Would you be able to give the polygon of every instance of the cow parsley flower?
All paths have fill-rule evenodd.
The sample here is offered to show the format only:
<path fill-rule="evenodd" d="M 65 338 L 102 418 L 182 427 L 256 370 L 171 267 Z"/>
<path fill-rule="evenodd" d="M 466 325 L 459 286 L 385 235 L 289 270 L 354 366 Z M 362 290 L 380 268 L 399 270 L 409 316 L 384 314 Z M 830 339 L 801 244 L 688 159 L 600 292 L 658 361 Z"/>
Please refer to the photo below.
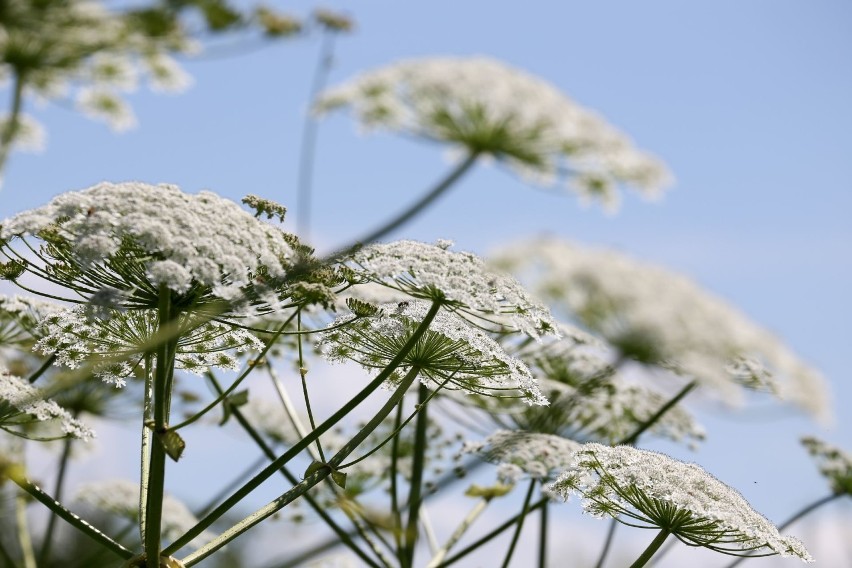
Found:
<path fill-rule="evenodd" d="M 488 269 L 483 261 L 471 253 L 449 251 L 447 242 L 432 245 L 415 241 L 403 240 L 366 246 L 353 254 L 350 263 L 357 277 L 363 281 L 377 283 L 400 291 L 412 297 L 442 302 L 451 309 L 478 317 L 504 322 L 537 339 L 541 333 L 557 334 L 554 322 L 548 310 L 533 299 L 516 280 Z"/>
<path fill-rule="evenodd" d="M 41 299 L 16 295 L 12 296 L 0 295 L 0 348 L 8 346 L 27 344 L 40 336 L 38 329 L 39 322 L 44 318 L 64 309 L 61 305 Z"/>
<path fill-rule="evenodd" d="M 814 437 L 802 437 L 801 443 L 816 462 L 820 472 L 830 483 L 832 491 L 836 494 L 852 495 L 852 455 L 834 446 Z"/>
<path fill-rule="evenodd" d="M 44 398 L 40 391 L 21 378 L 10 374 L 5 368 L 0 367 L 0 428 L 14 434 L 26 437 L 30 437 L 20 428 L 38 423 L 46 423 L 38 425 L 49 425 L 49 423 L 58 422 L 62 432 L 66 435 L 84 440 L 88 440 L 94 437 L 94 432 L 83 424 L 55 402 Z"/>
<path fill-rule="evenodd" d="M 555 435 L 531 432 L 500 430 L 479 442 L 466 442 L 460 453 L 474 453 L 491 463 L 498 465 L 498 476 L 503 483 L 516 483 L 524 477 L 543 480 L 553 477 L 557 470 L 565 470 L 572 462 L 574 452 L 582 446 L 578 442 Z"/>
<path fill-rule="evenodd" d="M 660 161 L 637 149 L 628 137 L 615 129 L 594 112 L 580 106 L 546 81 L 495 60 L 483 57 L 454 58 L 447 57 L 407 60 L 369 72 L 321 95 L 316 107 L 320 113 L 341 107 L 349 107 L 364 126 L 452 144 L 470 153 L 496 158 L 526 178 L 544 185 L 550 185 L 558 178 L 566 178 L 568 188 L 587 200 L 596 198 L 611 206 L 617 203 L 619 186 L 629 186 L 646 196 L 656 196 L 671 183 L 671 175 Z"/>
<path fill-rule="evenodd" d="M 139 511 L 139 496 L 140 488 L 137 483 L 127 480 L 102 480 L 81 485 L 77 491 L 76 500 L 82 504 L 90 506 L 103 512 L 116 515 L 137 523 Z M 167 493 L 163 498 L 162 521 L 161 528 L 165 539 L 172 541 L 177 539 L 197 524 L 198 520 L 182 502 Z M 192 545 L 199 546 L 212 539 L 215 535 L 209 531 L 205 531 L 192 541 Z"/>
<path fill-rule="evenodd" d="M 628 446 L 613 447 L 590 443 L 582 446 L 575 454 L 574 463 L 547 489 L 567 500 L 572 493 L 583 498 L 582 506 L 587 513 L 599 518 L 610 517 L 637 528 L 657 528 L 672 534 L 688 545 L 706 547 L 718 552 L 739 555 L 752 551 L 768 549 L 768 554 L 799 557 L 807 563 L 814 560 L 798 539 L 780 535 L 773 524 L 754 510 L 738 492 L 721 482 L 697 465 L 678 461 L 665 455 Z"/>
<path fill-rule="evenodd" d="M 35 344 L 35 350 L 46 355 L 55 355 L 59 364 L 75 369 L 84 362 L 94 362 L 94 374 L 107 382 L 123 387 L 132 369 L 144 358 L 146 345 L 150 345 L 158 330 L 158 316 L 155 310 L 136 310 L 110 313 L 108 317 L 89 317 L 85 309 L 77 308 L 56 313 L 44 319 L 41 324 L 41 339 Z M 249 331 L 213 321 L 201 321 L 191 314 L 182 314 L 178 325 L 180 330 L 175 356 L 176 369 L 182 369 L 199 374 L 213 367 L 230 370 L 239 369 L 239 363 L 234 354 L 263 348 L 263 343 Z"/>
<path fill-rule="evenodd" d="M 556 309 L 563 311 L 573 320 L 608 340 L 623 356 L 662 367 L 722 391 L 726 400 L 735 400 L 742 394 L 738 386 L 769 391 L 816 414 L 825 414 L 829 408 L 826 384 L 820 374 L 801 361 L 780 341 L 723 300 L 708 293 L 686 277 L 658 267 L 639 262 L 615 251 L 588 249 L 554 238 L 542 238 L 504 249 L 495 259 L 496 265 L 532 280 L 532 289 Z"/>
<path fill-rule="evenodd" d="M 445 384 L 445 388 L 492 396 L 521 396 L 529 404 L 547 404 L 529 370 L 522 362 L 510 356 L 492 339 L 453 313 L 441 311 L 437 314 L 429 329 L 402 362 L 401 369 L 417 368 L 430 383 Z M 426 302 L 413 301 L 382 306 L 373 316 L 356 317 L 352 314 L 339 317 L 321 334 L 319 345 L 324 355 L 333 361 L 353 360 L 368 369 L 382 369 L 398 354 L 428 312 L 429 306 Z"/>
<path fill-rule="evenodd" d="M 21 265 L 38 276 L 76 291 L 84 298 L 116 308 L 156 308 L 161 284 L 172 291 L 172 304 L 182 310 L 201 310 L 205 305 L 216 304 L 228 313 L 246 315 L 271 310 L 282 301 L 283 290 L 294 253 L 291 237 L 280 230 L 257 219 L 234 203 L 207 191 L 193 195 L 184 193 L 174 186 L 130 182 L 117 184 L 103 183 L 81 191 L 62 194 L 44 206 L 18 214 L 0 224 L 0 243 L 9 262 Z M 11 246 L 18 239 L 36 253 L 42 264 L 28 260 Z M 37 251 L 29 239 L 36 236 L 43 243 Z"/>

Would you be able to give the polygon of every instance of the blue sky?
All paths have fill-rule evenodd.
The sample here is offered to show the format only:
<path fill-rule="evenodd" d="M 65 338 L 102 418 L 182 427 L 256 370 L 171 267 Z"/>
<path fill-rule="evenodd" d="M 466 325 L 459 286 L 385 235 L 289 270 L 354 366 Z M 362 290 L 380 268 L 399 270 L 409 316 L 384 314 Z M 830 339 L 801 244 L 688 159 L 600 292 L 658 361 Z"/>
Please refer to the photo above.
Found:
<path fill-rule="evenodd" d="M 543 77 L 632 136 L 638 145 L 664 159 L 678 178 L 676 187 L 655 204 L 627 195 L 617 216 L 607 216 L 599 207 L 581 208 L 573 196 L 530 188 L 500 166 L 480 166 L 432 209 L 392 236 L 428 240 L 454 238 L 459 249 L 484 253 L 516 238 L 547 232 L 589 244 L 607 245 L 685 273 L 785 339 L 806 360 L 823 371 L 833 386 L 836 420 L 830 429 L 770 407 L 731 418 L 702 406 L 701 415 L 711 438 L 697 454 L 666 448 L 696 461 L 738 490 L 775 522 L 828 490 L 796 442 L 799 435 L 815 433 L 852 451 L 852 417 L 846 411 L 852 392 L 848 382 L 852 273 L 849 249 L 852 239 L 852 113 L 848 107 L 852 96 L 852 5 L 842 1 L 771 1 L 687 3 L 677 1 L 523 2 L 328 2 L 326 6 L 346 10 L 358 21 L 357 33 L 339 38 L 331 83 L 403 57 L 438 55 L 488 55 Z M 40 204 L 59 192 L 87 187 L 101 180 L 172 182 L 191 192 L 206 188 L 235 199 L 251 192 L 278 200 L 295 211 L 295 190 L 301 123 L 319 43 L 316 35 L 229 57 L 184 63 L 196 82 L 190 92 L 172 97 L 140 92 L 130 97 L 141 126 L 121 136 L 59 105 L 30 105 L 29 110 L 48 128 L 48 147 L 42 155 L 13 154 L 0 195 L 0 218 Z M 321 248 L 349 241 L 411 200 L 450 167 L 444 148 L 383 135 L 360 136 L 350 118 L 340 114 L 323 122 L 319 134 L 312 233 Z M 285 8 L 305 16 L 314 4 L 290 1 Z"/>

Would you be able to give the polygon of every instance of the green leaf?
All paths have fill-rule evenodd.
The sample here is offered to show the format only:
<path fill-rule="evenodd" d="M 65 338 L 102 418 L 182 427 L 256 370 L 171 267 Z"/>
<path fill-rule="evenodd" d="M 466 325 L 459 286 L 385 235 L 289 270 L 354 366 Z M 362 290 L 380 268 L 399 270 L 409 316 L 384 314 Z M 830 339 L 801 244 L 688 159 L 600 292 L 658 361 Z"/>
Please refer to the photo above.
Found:
<path fill-rule="evenodd" d="M 186 446 L 185 442 L 177 432 L 173 430 L 167 430 L 163 432 L 156 432 L 157 438 L 163 446 L 168 456 L 176 462 L 180 459 Z"/>
<path fill-rule="evenodd" d="M 336 485 L 342 489 L 345 489 L 346 487 L 347 474 L 343 472 L 337 471 L 332 471 L 331 476 L 332 480 Z"/>
<path fill-rule="evenodd" d="M 314 460 L 308 467 L 305 472 L 303 477 L 307 477 L 313 474 L 326 467 L 329 467 L 328 464 L 318 461 Z"/>
<path fill-rule="evenodd" d="M 224 425 L 229 419 L 232 414 L 232 410 L 248 403 L 248 390 L 242 390 L 234 393 L 225 398 L 222 405 L 223 415 L 219 423 L 220 426 Z"/>

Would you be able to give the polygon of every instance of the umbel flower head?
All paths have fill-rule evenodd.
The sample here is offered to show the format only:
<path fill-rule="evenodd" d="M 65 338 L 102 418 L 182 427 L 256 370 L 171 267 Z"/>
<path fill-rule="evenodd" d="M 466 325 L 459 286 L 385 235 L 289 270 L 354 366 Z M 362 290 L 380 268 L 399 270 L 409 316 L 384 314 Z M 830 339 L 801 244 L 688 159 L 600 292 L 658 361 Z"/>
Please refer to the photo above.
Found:
<path fill-rule="evenodd" d="M 0 223 L 0 246 L 8 261 L 0 266 L 6 276 L 13 279 L 25 270 L 77 293 L 70 301 L 79 302 L 79 296 L 96 306 L 123 309 L 156 309 L 162 286 L 170 291 L 172 304 L 182 311 L 200 311 L 212 304 L 229 315 L 253 315 L 272 310 L 282 302 L 289 269 L 295 256 L 292 238 L 275 227 L 259 220 L 232 202 L 205 190 L 195 195 L 183 193 L 175 186 L 131 183 L 102 183 L 85 190 L 61 194 L 45 206 L 18 214 Z M 36 256 L 35 262 L 12 246 L 17 239 Z M 33 236 L 42 242 L 37 249 L 30 241 Z"/>
<path fill-rule="evenodd" d="M 441 302 L 448 308 L 476 318 L 507 325 L 536 338 L 542 333 L 559 334 L 548 310 L 532 298 L 515 279 L 490 270 L 481 259 L 471 253 L 448 250 L 452 243 L 444 240 L 435 245 L 407 240 L 375 244 L 364 247 L 353 254 L 349 264 L 353 269 L 355 278 L 360 281 L 377 283 L 402 292 L 415 298 Z"/>
<path fill-rule="evenodd" d="M 62 305 L 36 298 L 21 296 L 8 296 L 0 295 L 0 348 L 11 346 L 17 346 L 29 344 L 41 335 L 38 330 L 39 322 L 44 318 L 63 309 Z"/>
<path fill-rule="evenodd" d="M 44 399 L 40 391 L 21 378 L 10 374 L 6 369 L 0 366 L 0 429 L 22 437 L 34 439 L 56 439 L 54 435 L 40 436 L 30 436 L 27 427 L 36 425 L 42 428 L 58 423 L 64 435 L 87 440 L 94 436 L 94 432 L 87 427 L 52 400 Z"/>
<path fill-rule="evenodd" d="M 84 308 L 62 310 L 43 319 L 40 331 L 41 339 L 35 344 L 35 350 L 45 355 L 55 355 L 57 362 L 70 368 L 76 368 L 85 363 L 93 363 L 94 374 L 109 383 L 122 386 L 143 358 L 147 345 L 152 345 L 158 330 L 158 317 L 155 310 L 133 310 L 121 312 L 113 310 L 101 317 L 91 317 Z M 213 367 L 236 371 L 239 365 L 235 354 L 254 349 L 262 349 L 263 343 L 255 336 L 246 330 L 214 321 L 209 321 L 191 313 L 179 315 L 175 360 L 176 368 L 200 374 Z"/>
<path fill-rule="evenodd" d="M 529 276 L 532 290 L 559 312 L 607 340 L 625 358 L 661 367 L 721 391 L 726 400 L 735 401 L 741 396 L 742 388 L 769 391 L 816 414 L 826 414 L 829 408 L 826 384 L 820 374 L 797 358 L 782 342 L 724 301 L 702 289 L 688 278 L 665 269 L 637 261 L 615 251 L 590 249 L 554 238 L 540 238 L 503 249 L 493 260 L 496 265 L 521 277 Z"/>
<path fill-rule="evenodd" d="M 671 176 L 661 162 L 637 149 L 628 137 L 614 128 L 595 113 L 582 107 L 545 81 L 499 61 L 484 57 L 436 57 L 402 61 L 367 73 L 321 95 L 316 107 L 321 112 L 348 106 L 364 126 L 451 144 L 469 153 L 492 157 L 538 183 L 549 185 L 559 178 L 566 179 L 568 187 L 585 199 L 597 198 L 609 205 L 617 204 L 619 185 L 630 186 L 646 196 L 655 196 L 670 184 Z"/>
<path fill-rule="evenodd" d="M 498 476 L 503 482 L 515 483 L 524 477 L 542 480 L 550 478 L 558 471 L 562 471 L 572 463 L 574 451 L 581 447 L 581 443 L 559 436 L 532 432 L 500 430 L 479 442 L 466 442 L 460 453 L 476 453 L 488 462 L 498 465 Z"/>
<path fill-rule="evenodd" d="M 443 384 L 445 388 L 490 396 L 522 397 L 529 404 L 547 404 L 529 370 L 522 362 L 510 356 L 492 339 L 453 313 L 440 311 L 426 332 L 401 363 L 400 370 L 417 368 L 432 386 Z M 384 368 L 401 350 L 429 311 L 429 306 L 426 302 L 412 301 L 385 305 L 370 315 L 345 315 L 338 318 L 321 335 L 319 345 L 324 355 L 333 361 L 353 360 L 369 370 Z"/>
<path fill-rule="evenodd" d="M 852 495 L 852 456 L 841 449 L 825 442 L 817 438 L 808 436 L 801 439 L 802 444 L 814 459 L 822 475 L 829 481 L 832 491 L 836 494 Z"/>
<path fill-rule="evenodd" d="M 663 454 L 627 446 L 611 447 L 589 442 L 576 451 L 573 464 L 547 489 L 567 500 L 572 493 L 583 498 L 582 506 L 586 512 L 596 517 L 611 517 L 632 527 L 664 530 L 688 545 L 706 547 L 719 552 L 735 555 L 761 550 L 767 555 L 795 556 L 812 563 L 813 559 L 798 539 L 780 535 L 773 524 L 754 510 L 738 492 L 721 482 L 697 465 L 678 461 Z"/>

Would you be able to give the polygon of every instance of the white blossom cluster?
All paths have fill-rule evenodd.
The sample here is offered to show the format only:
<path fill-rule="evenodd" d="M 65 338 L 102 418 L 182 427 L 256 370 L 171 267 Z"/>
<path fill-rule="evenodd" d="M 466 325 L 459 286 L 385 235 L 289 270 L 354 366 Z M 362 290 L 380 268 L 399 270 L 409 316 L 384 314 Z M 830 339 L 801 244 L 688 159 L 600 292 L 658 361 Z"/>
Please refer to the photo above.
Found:
<path fill-rule="evenodd" d="M 102 3 L 89 0 L 73 0 L 57 2 L 34 2 L 30 0 L 9 0 L 4 3 L 3 18 L 0 22 L 0 81 L 23 80 L 26 89 L 45 99 L 66 99 L 72 96 L 76 107 L 90 118 L 106 121 L 116 132 L 136 126 L 136 117 L 123 95 L 136 90 L 143 79 L 153 91 L 179 92 L 191 85 L 191 79 L 169 53 L 195 51 L 195 46 L 178 27 L 162 34 L 150 34 L 125 14 L 107 9 Z M 24 117 L 25 134 L 32 131 L 32 118 Z"/>
<path fill-rule="evenodd" d="M 852 455 L 835 446 L 817 438 L 808 436 L 802 438 L 801 443 L 817 463 L 820 472 L 829 482 L 834 493 L 852 495 Z"/>
<path fill-rule="evenodd" d="M 524 477 L 542 480 L 550 478 L 558 471 L 565 470 L 572 462 L 574 452 L 581 447 L 580 443 L 563 437 L 549 434 L 519 431 L 499 430 L 480 442 L 465 442 L 460 453 L 474 453 L 491 463 L 498 465 L 498 476 L 503 483 L 516 483 Z"/>
<path fill-rule="evenodd" d="M 435 245 L 409 240 L 402 240 L 389 243 L 372 244 L 361 249 L 352 255 L 351 264 L 359 278 L 366 282 L 373 282 L 398 290 L 416 298 L 431 300 L 439 299 L 451 307 L 478 317 L 507 324 L 537 339 L 542 333 L 556 334 L 555 322 L 547 309 L 532 298 L 514 278 L 497 273 L 487 267 L 482 259 L 470 253 L 449 251 L 450 243 L 442 242 Z"/>
<path fill-rule="evenodd" d="M 624 446 L 612 447 L 589 442 L 576 451 L 574 463 L 547 489 L 567 500 L 573 493 L 583 498 L 582 506 L 586 512 L 597 517 L 628 518 L 625 522 L 635 527 L 665 529 L 690 545 L 707 547 L 717 551 L 740 552 L 766 548 L 782 556 L 796 556 L 807 562 L 814 562 L 803 544 L 793 537 L 782 536 L 771 522 L 754 510 L 740 494 L 708 473 L 698 465 L 679 461 L 660 453 Z"/>
<path fill-rule="evenodd" d="M 85 190 L 61 194 L 46 205 L 14 216 L 0 224 L 0 240 L 37 234 L 49 229 L 69 247 L 71 258 L 85 273 L 83 283 L 75 283 L 91 296 L 97 294 L 114 296 L 112 303 L 132 305 L 132 297 L 144 291 L 155 293 L 161 283 L 178 294 L 190 293 L 200 286 L 211 297 L 232 301 L 241 301 L 244 287 L 251 285 L 262 292 L 265 281 L 285 278 L 293 251 L 282 231 L 257 219 L 234 203 L 206 190 L 194 195 L 184 193 L 175 186 L 129 182 L 117 184 L 102 183 Z M 272 289 L 258 300 L 273 305 L 279 300 Z M 69 262 L 68 258 L 53 259 L 60 269 Z M 125 262 L 128 247 L 133 249 L 132 263 Z M 131 280 L 136 287 L 128 289 L 126 280 Z M 58 278 L 65 278 L 65 271 Z"/>
<path fill-rule="evenodd" d="M 35 422 L 44 423 L 58 421 L 61 429 L 66 435 L 84 440 L 88 440 L 94 437 L 94 432 L 74 417 L 66 410 L 60 407 L 54 400 L 44 399 L 40 391 L 21 378 L 10 374 L 5 368 L 0 367 L 0 428 L 14 428 Z"/>
<path fill-rule="evenodd" d="M 103 512 L 123 517 L 138 523 L 140 486 L 133 481 L 120 479 L 113 480 L 102 480 L 80 485 L 77 491 L 76 500 L 82 504 L 90 506 Z M 162 522 L 161 527 L 165 538 L 170 541 L 176 540 L 197 524 L 198 520 L 182 502 L 166 493 L 163 498 L 162 509 Z M 192 541 L 192 545 L 199 546 L 212 539 L 215 535 L 209 531 L 204 531 Z"/>
<path fill-rule="evenodd" d="M 0 295 L 0 348 L 28 341 L 38 336 L 38 324 L 44 318 L 63 309 L 62 305 L 36 298 L 17 295 L 13 296 Z"/>
<path fill-rule="evenodd" d="M 605 338 L 621 352 L 645 362 L 656 364 L 720 390 L 727 400 L 735 400 L 742 394 L 737 385 L 769 391 L 816 414 L 825 414 L 829 408 L 826 384 L 821 375 L 797 358 L 782 342 L 721 299 L 712 295 L 687 278 L 659 267 L 639 262 L 615 251 L 589 249 L 554 238 L 541 238 L 504 249 L 495 259 L 496 265 L 530 277 L 535 292 L 577 322 Z"/>
<path fill-rule="evenodd" d="M 567 187 L 587 200 L 597 197 L 612 207 L 618 203 L 618 185 L 628 185 L 647 196 L 656 196 L 671 183 L 671 175 L 659 160 L 637 149 L 631 140 L 594 112 L 580 106 L 550 84 L 523 71 L 486 57 L 450 58 L 452 57 L 406 60 L 369 72 L 321 95 L 316 107 L 320 113 L 340 107 L 350 107 L 362 125 L 452 144 L 465 150 L 496 158 L 536 183 L 548 185 L 561 178 L 567 179 Z"/>
<path fill-rule="evenodd" d="M 73 369 L 87 362 L 93 363 L 96 377 L 120 387 L 124 386 L 132 368 L 128 361 L 139 362 L 154 339 L 158 330 L 158 316 L 155 310 L 133 310 L 122 312 L 115 311 L 108 317 L 89 317 L 85 308 L 65 309 L 41 321 L 40 338 L 33 349 L 45 355 L 55 355 L 58 363 Z M 235 354 L 263 348 L 263 343 L 254 335 L 246 330 L 214 321 L 199 321 L 191 314 L 183 314 L 179 325 L 184 332 L 179 334 L 175 357 L 175 368 L 200 374 L 212 367 L 236 371 L 240 365 Z"/>
<path fill-rule="evenodd" d="M 401 369 L 417 368 L 433 385 L 445 383 L 445 388 L 493 396 L 520 396 L 529 404 L 546 405 L 547 401 L 542 395 L 527 366 L 519 360 L 508 355 L 492 338 L 451 312 L 439 311 L 428 330 L 403 361 Z M 318 344 L 325 356 L 332 361 L 353 360 L 368 369 L 381 369 L 394 358 L 429 311 L 430 304 L 420 301 L 384 305 L 374 316 L 360 317 L 350 314 L 338 317 L 320 336 Z"/>

